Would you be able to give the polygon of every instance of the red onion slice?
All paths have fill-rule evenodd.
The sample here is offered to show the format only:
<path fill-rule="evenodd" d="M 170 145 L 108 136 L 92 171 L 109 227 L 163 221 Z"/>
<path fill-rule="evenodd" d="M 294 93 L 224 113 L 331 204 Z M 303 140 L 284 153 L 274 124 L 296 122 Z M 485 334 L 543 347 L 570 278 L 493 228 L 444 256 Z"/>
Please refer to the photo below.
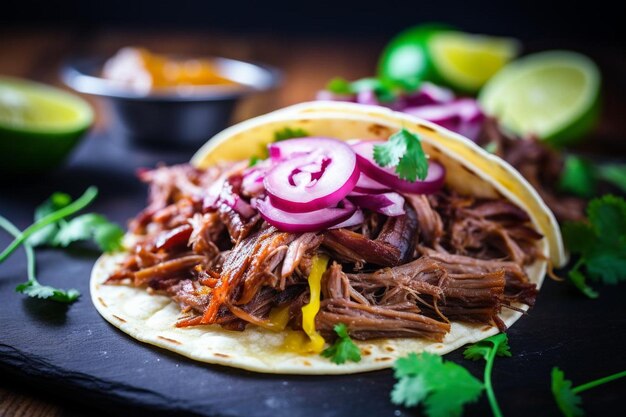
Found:
<path fill-rule="evenodd" d="M 362 224 L 365 220 L 365 218 L 362 210 L 358 209 L 357 209 L 352 216 L 348 219 L 342 222 L 328 228 L 331 229 L 346 228 Z"/>
<path fill-rule="evenodd" d="M 357 159 L 359 167 L 363 173 L 370 177 L 394 190 L 408 193 L 423 194 L 428 194 L 436 192 L 443 186 L 445 178 L 445 168 L 439 163 L 435 161 L 429 161 L 428 173 L 425 179 L 412 182 L 399 178 L 395 172 L 395 167 L 379 167 L 373 158 L 373 149 L 375 145 L 385 143 L 381 141 L 362 141 L 352 146 L 357 155 Z"/>
<path fill-rule="evenodd" d="M 476 100 L 469 98 L 464 98 L 443 104 L 438 104 L 426 105 L 418 107 L 410 107 L 403 110 L 404 112 L 432 122 L 463 135 L 472 140 L 476 140 L 485 117 Z"/>
<path fill-rule="evenodd" d="M 256 208 L 264 219 L 270 224 L 283 231 L 293 233 L 299 233 L 320 231 L 348 220 L 356 212 L 356 206 L 347 200 L 343 200 L 337 207 L 326 208 L 305 213 L 293 213 L 284 211 L 274 206 L 269 198 L 265 199 L 256 199 L 253 203 Z"/>
<path fill-rule="evenodd" d="M 354 192 L 348 195 L 348 199 L 359 207 L 368 209 L 388 216 L 393 217 L 405 214 L 404 206 L 405 200 L 400 194 L 394 192 L 390 192 L 382 194 L 368 194 L 354 193 Z"/>
<path fill-rule="evenodd" d="M 386 192 L 391 191 L 389 187 L 380 183 L 361 173 L 357 182 L 353 190 L 355 192 L 367 194 L 377 194 Z"/>
<path fill-rule="evenodd" d="M 274 154 L 278 155 L 282 159 L 265 176 L 263 183 L 273 205 L 278 208 L 287 212 L 298 213 L 309 212 L 333 206 L 343 199 L 354 187 L 358 180 L 360 171 L 357 166 L 355 153 L 350 146 L 339 140 L 327 138 L 303 138 L 283 141 L 272 145 L 270 149 L 275 148 Z"/>

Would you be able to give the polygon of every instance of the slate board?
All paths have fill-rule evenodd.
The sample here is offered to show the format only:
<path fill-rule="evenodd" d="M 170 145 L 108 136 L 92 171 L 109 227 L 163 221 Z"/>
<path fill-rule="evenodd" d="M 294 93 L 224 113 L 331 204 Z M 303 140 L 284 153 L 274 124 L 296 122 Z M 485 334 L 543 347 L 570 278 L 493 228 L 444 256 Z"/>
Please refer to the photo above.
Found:
<path fill-rule="evenodd" d="M 157 348 L 136 341 L 105 322 L 92 306 L 88 292 L 88 279 L 97 254 L 87 250 L 60 251 L 43 250 L 38 252 L 39 276 L 42 282 L 63 287 L 75 287 L 84 294 L 80 301 L 68 307 L 45 301 L 28 299 L 14 292 L 14 288 L 26 275 L 24 254 L 21 250 L 0 268 L 0 376 L 6 384 L 14 380 L 26 381 L 29 390 L 80 403 L 88 410 L 131 411 L 145 415 L 262 416 L 395 416 L 416 415 L 419 411 L 395 407 L 388 400 L 394 380 L 390 370 L 357 375 L 323 377 L 266 375 L 198 363 Z M 493 374 L 495 388 L 505 416 L 538 416 L 559 415 L 550 391 L 550 369 L 557 364 L 577 384 L 626 368 L 626 285 L 600 288 L 601 298 L 596 301 L 586 299 L 567 286 L 547 279 L 536 306 L 509 331 L 514 356 L 509 359 L 498 359 Z M 82 145 L 66 168 L 56 173 L 30 179 L 5 177 L 0 180 L 0 212 L 22 228 L 28 225 L 34 207 L 54 191 L 61 190 L 77 196 L 89 185 L 96 184 L 102 193 L 91 209 L 123 224 L 143 207 L 147 191 L 134 177 L 135 169 L 162 161 L 170 163 L 187 161 L 191 152 L 149 151 L 129 147 L 114 136 L 93 133 Z M 589 415 L 619 415 L 626 386 L 626 380 L 584 393 L 584 405 Z M 476 376 L 482 375 L 483 364 L 465 361 L 459 351 L 445 357 L 463 364 Z M 486 416 L 491 414 L 484 396 L 477 404 L 467 407 L 465 416 Z M 0 248 L 10 241 L 2 234 Z"/>

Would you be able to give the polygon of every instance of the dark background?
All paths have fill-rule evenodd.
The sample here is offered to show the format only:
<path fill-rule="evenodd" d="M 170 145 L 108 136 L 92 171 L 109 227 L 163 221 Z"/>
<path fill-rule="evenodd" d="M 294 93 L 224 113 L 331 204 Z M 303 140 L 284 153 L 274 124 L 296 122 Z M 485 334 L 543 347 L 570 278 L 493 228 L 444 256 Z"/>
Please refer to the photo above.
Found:
<path fill-rule="evenodd" d="M 528 41 L 565 40 L 622 47 L 626 32 L 624 22 L 623 3 L 615 0 L 598 0 L 586 2 L 558 0 L 532 0 L 518 1 L 496 0 L 376 1 L 361 0 L 309 1 L 265 0 L 261 1 L 221 0 L 180 0 L 172 1 L 124 0 L 85 1 L 73 0 L 52 0 L 44 2 L 31 0 L 10 0 L 3 4 L 0 14 L 0 24 L 12 26 L 58 27 L 90 30 L 113 26 L 126 28 L 193 29 L 246 33 L 265 33 L 299 35 L 338 34 L 352 36 L 389 37 L 406 27 L 423 22 L 442 21 L 471 32 L 515 36 Z"/>

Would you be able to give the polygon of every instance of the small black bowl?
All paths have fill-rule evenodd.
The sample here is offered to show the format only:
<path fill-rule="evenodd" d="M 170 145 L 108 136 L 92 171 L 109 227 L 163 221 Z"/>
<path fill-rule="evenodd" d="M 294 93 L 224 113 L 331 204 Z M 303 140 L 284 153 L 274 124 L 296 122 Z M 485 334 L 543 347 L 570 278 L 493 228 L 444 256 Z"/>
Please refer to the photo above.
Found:
<path fill-rule="evenodd" d="M 116 124 L 131 141 L 143 144 L 185 148 L 197 148 L 228 125 L 238 100 L 247 95 L 272 89 L 280 84 L 281 76 L 279 71 L 270 67 L 237 60 L 217 57 L 211 59 L 220 75 L 235 81 L 235 85 L 215 85 L 169 88 L 163 88 L 152 91 L 137 91 L 110 80 L 104 79 L 100 75 L 105 59 L 90 57 L 77 57 L 69 60 L 62 68 L 61 76 L 66 85 L 79 92 L 102 97 L 110 104 Z"/>

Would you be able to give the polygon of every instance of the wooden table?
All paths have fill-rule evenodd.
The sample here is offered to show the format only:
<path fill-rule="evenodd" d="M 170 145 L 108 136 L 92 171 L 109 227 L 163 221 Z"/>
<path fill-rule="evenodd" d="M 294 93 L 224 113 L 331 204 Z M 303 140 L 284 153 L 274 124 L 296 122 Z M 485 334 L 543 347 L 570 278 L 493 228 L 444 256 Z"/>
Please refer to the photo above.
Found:
<path fill-rule="evenodd" d="M 159 51 L 198 55 L 218 55 L 267 63 L 281 68 L 285 74 L 284 84 L 278 91 L 249 99 L 238 108 L 236 121 L 280 107 L 313 98 L 316 91 L 335 75 L 351 79 L 371 75 L 374 70 L 378 53 L 385 39 L 349 39 L 317 38 L 313 39 L 260 35 L 224 35 L 211 33 L 112 31 L 79 32 L 61 31 L 42 31 L 34 29 L 1 29 L 0 34 L 0 74 L 19 76 L 59 85 L 58 68 L 64 57 L 71 54 L 85 52 L 109 55 L 125 45 L 140 45 Z M 601 65 L 605 78 L 605 107 L 601 123 L 583 149 L 587 152 L 609 154 L 620 157 L 626 155 L 626 116 L 626 83 L 622 75 L 626 67 L 626 59 L 620 51 L 594 48 L 590 47 L 587 51 Z M 96 411 L 61 403 L 37 392 L 36 387 L 20 385 L 4 379 L 0 373 L 0 416 L 38 416 L 45 417 L 95 415 Z M 96 132 L 107 127 L 108 115 L 94 102 L 98 110 Z"/>

